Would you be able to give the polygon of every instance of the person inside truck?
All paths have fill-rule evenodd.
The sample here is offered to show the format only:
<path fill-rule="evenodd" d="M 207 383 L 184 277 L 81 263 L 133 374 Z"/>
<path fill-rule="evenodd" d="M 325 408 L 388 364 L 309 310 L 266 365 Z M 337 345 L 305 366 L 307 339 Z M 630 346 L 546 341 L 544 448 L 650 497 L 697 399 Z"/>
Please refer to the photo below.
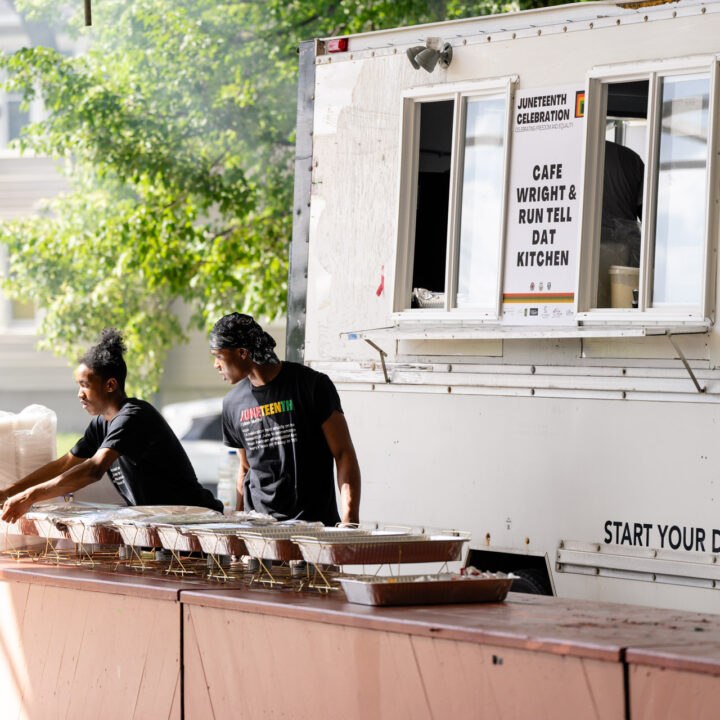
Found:
<path fill-rule="evenodd" d="M 224 506 L 208 491 L 200 485 L 190 462 L 179 441 L 161 414 L 148 402 L 127 396 L 125 392 L 127 369 L 124 359 L 125 346 L 121 334 L 112 327 L 101 332 L 99 343 L 87 351 L 80 360 L 75 373 L 81 406 L 93 417 L 83 436 L 67 454 L 34 471 L 0 493 L 0 500 L 3 504 L 2 520 L 13 523 L 36 502 L 72 493 L 101 479 L 107 471 L 116 490 L 129 505 L 194 505 L 222 511 Z"/>
<path fill-rule="evenodd" d="M 215 368 L 226 382 L 234 386 L 223 400 L 222 427 L 224 445 L 238 449 L 240 468 L 237 480 L 237 510 L 253 510 L 285 520 L 321 521 L 325 525 L 358 522 L 361 481 L 359 465 L 336 388 L 326 375 L 298 363 L 280 361 L 274 350 L 276 343 L 251 316 L 233 312 L 218 320 L 210 333 L 210 346 Z M 341 506 L 339 514 L 335 495 L 333 465 L 336 469 Z"/>
<path fill-rule="evenodd" d="M 642 217 L 642 204 L 644 169 L 644 163 L 640 156 L 631 149 L 615 142 L 605 141 L 604 179 L 603 184 L 601 238 L 599 263 L 597 307 L 611 307 L 609 270 L 611 266 L 622 266 L 639 267 L 640 255 L 640 226 L 639 221 Z"/>

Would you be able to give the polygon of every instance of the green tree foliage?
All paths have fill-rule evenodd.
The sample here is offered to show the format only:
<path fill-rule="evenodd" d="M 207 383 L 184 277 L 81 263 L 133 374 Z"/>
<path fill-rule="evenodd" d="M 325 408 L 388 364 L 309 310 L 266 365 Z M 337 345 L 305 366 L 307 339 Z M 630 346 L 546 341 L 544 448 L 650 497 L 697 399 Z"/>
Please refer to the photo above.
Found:
<path fill-rule="evenodd" d="M 33 125 L 20 141 L 21 149 L 54 156 L 66 169 L 71 191 L 49 202 L 43 214 L 0 226 L 0 240 L 10 248 L 11 272 L 5 287 L 14 297 L 33 300 L 43 310 L 42 345 L 73 359 L 105 326 L 114 325 L 126 331 L 134 393 L 147 394 L 157 387 L 166 353 L 191 328 L 205 328 L 226 311 L 237 310 L 273 317 L 284 311 L 292 215 L 292 172 L 298 44 L 301 40 L 515 9 L 539 3 L 447 0 L 253 0 L 230 2 L 215 0 L 107 0 L 93 3 L 93 29 L 82 29 L 82 3 L 63 4 L 53 0 L 15 0 L 28 19 L 68 23 L 68 31 L 89 42 L 88 51 L 70 59 L 48 48 L 25 49 L 0 59 L 10 78 L 6 89 L 23 94 L 27 102 L 39 92 L 49 113 L 47 120 Z M 179 300 L 192 310 L 189 320 L 181 323 L 177 310 Z"/>

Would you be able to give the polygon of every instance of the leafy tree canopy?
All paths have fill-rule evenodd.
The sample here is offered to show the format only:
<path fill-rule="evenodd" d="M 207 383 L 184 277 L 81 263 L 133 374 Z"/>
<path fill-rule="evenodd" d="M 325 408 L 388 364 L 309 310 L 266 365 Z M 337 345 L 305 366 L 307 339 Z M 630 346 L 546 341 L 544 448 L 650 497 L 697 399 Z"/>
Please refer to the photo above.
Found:
<path fill-rule="evenodd" d="M 69 5 L 52 0 L 16 0 L 16 6 L 28 19 L 62 23 L 82 41 L 87 35 L 88 51 L 70 59 L 47 47 L 30 48 L 0 58 L 0 65 L 8 72 L 7 90 L 22 93 L 27 102 L 39 93 L 48 111 L 47 119 L 32 126 L 19 141 L 21 149 L 56 156 L 66 169 L 71 191 L 49 202 L 43 214 L 0 226 L 0 240 L 8 245 L 12 271 L 5 287 L 14 297 L 33 300 L 42 311 L 42 345 L 73 359 L 105 326 L 114 325 L 126 332 L 133 392 L 144 395 L 156 389 L 167 350 L 194 328 L 204 328 L 227 311 L 238 310 L 273 317 L 284 311 L 291 223 L 297 50 L 300 40 L 537 6 L 549 3 L 446 0 L 251 0 L 231 2 L 216 0 L 106 0 L 93 4 L 93 29 L 82 28 L 82 2 Z M 181 300 L 193 311 L 186 322 L 173 310 Z"/>

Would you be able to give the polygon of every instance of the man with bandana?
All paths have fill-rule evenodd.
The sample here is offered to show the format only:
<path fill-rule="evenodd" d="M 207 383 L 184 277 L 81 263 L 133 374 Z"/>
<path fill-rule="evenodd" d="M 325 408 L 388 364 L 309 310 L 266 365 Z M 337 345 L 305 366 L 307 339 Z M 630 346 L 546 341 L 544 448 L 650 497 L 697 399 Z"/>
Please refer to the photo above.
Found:
<path fill-rule="evenodd" d="M 252 317 L 234 312 L 220 319 L 214 326 L 210 336 L 210 349 L 215 359 L 214 366 L 226 382 L 234 385 L 223 401 L 222 425 L 224 444 L 239 451 L 240 467 L 237 483 L 237 510 L 253 510 L 271 515 L 280 520 L 296 519 L 322 522 L 326 525 L 359 522 L 360 470 L 338 394 L 331 380 L 325 375 L 298 363 L 280 361 L 274 351 L 275 342 Z M 334 484 L 333 464 L 336 468 L 342 510 L 338 513 Z"/>

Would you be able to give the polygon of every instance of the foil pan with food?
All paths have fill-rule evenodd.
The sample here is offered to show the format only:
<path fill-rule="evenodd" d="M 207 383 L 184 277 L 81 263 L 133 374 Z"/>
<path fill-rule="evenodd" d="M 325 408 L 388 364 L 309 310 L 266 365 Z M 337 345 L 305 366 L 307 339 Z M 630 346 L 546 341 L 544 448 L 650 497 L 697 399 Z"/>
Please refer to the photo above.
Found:
<path fill-rule="evenodd" d="M 291 538 L 296 535 L 309 536 L 327 529 L 321 522 L 307 522 L 295 520 L 277 522 L 272 525 L 240 531 L 239 535 L 245 542 L 248 553 L 252 557 L 280 562 L 286 562 L 303 559 L 300 550 Z"/>
<path fill-rule="evenodd" d="M 109 504 L 74 502 L 52 502 L 37 503 L 24 515 L 25 519 L 34 523 L 38 535 L 47 539 L 61 539 L 72 540 L 68 529 L 67 522 L 79 517 L 102 511 L 118 511 L 124 506 Z"/>
<path fill-rule="evenodd" d="M 483 572 L 474 574 L 456 573 L 444 573 L 436 575 L 414 575 L 391 577 L 369 576 L 341 576 L 339 580 L 349 602 L 366 605 L 378 606 L 389 605 L 414 605 L 500 602 L 504 600 L 515 578 L 512 574 Z"/>
<path fill-rule="evenodd" d="M 70 539 L 76 543 L 86 545 L 90 544 L 103 545 L 120 545 L 123 541 L 122 536 L 113 523 L 118 510 L 102 510 L 63 517 L 62 521 L 66 528 Z"/>
<path fill-rule="evenodd" d="M 305 560 L 315 564 L 350 565 L 449 562 L 461 560 L 465 543 L 470 541 L 470 533 L 455 531 L 438 532 L 437 534 L 426 534 L 379 529 L 362 536 L 321 534 L 316 537 L 301 537 L 299 532 L 294 538 Z"/>
<path fill-rule="evenodd" d="M 241 556 L 249 554 L 245 541 L 238 534 L 242 532 L 251 532 L 263 527 L 275 525 L 276 521 L 268 516 L 264 516 L 258 513 L 241 513 L 247 518 L 242 522 L 230 522 L 211 524 L 202 524 L 189 526 L 188 530 L 197 538 L 203 552 L 214 555 Z M 234 513 L 231 517 L 236 518 L 242 514 Z"/>
<path fill-rule="evenodd" d="M 162 538 L 159 532 L 159 526 L 170 527 L 202 523 L 216 523 L 223 522 L 225 518 L 222 513 L 202 507 L 186 506 L 134 506 L 119 511 L 114 518 L 114 524 L 120 533 L 125 544 L 138 547 L 160 548 L 164 546 Z M 198 546 L 190 540 L 186 541 L 178 537 L 179 533 L 172 533 L 166 531 L 166 542 L 170 543 L 175 541 L 170 539 L 171 535 L 180 544 Z"/>

